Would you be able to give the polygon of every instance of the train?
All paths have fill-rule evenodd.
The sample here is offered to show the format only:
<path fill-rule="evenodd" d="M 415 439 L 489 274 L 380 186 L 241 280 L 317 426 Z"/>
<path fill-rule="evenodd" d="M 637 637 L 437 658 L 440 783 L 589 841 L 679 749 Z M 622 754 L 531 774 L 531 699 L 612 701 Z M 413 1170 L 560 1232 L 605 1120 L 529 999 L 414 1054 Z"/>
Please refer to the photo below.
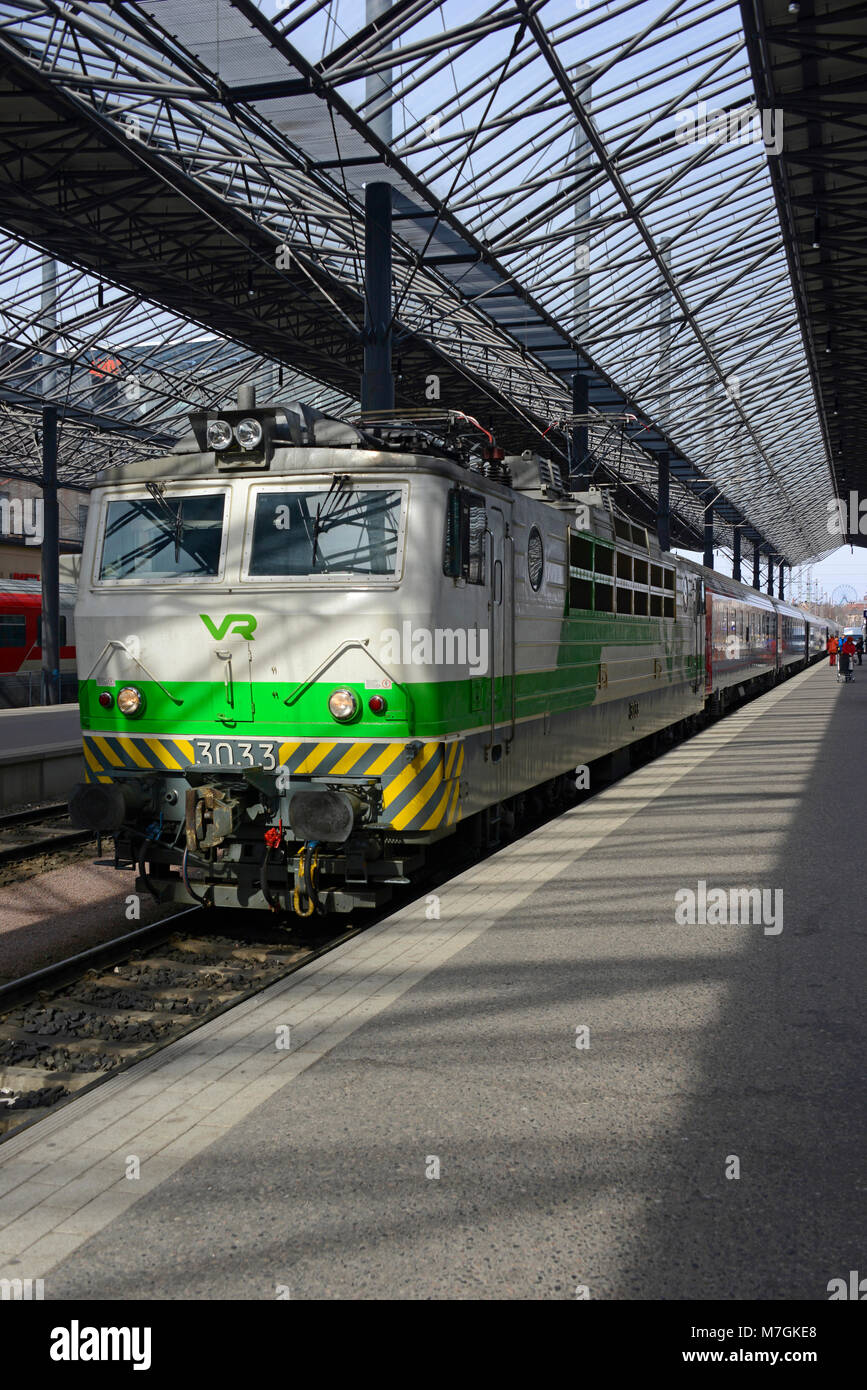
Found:
<path fill-rule="evenodd" d="M 75 614 L 85 778 L 69 800 L 73 823 L 115 840 L 115 863 L 161 902 L 269 910 L 293 917 L 376 908 L 417 875 L 449 837 L 494 846 L 531 810 L 566 804 L 578 770 L 627 748 L 688 730 L 806 666 L 824 652 L 833 623 L 659 548 L 655 535 L 619 511 L 604 488 L 570 494 L 554 464 L 532 452 L 507 457 L 477 422 L 449 411 L 438 422 L 394 419 L 378 426 L 335 419 L 298 402 L 258 406 L 248 393 L 230 410 L 196 412 L 173 453 L 102 472 L 91 496 Z"/>
<path fill-rule="evenodd" d="M 0 708 L 26 705 L 39 700 L 42 664 L 41 635 L 42 594 L 40 581 L 0 579 Z M 60 589 L 60 607 L 59 662 L 63 698 L 75 699 L 77 685 L 74 625 L 75 585 L 61 584 Z"/>

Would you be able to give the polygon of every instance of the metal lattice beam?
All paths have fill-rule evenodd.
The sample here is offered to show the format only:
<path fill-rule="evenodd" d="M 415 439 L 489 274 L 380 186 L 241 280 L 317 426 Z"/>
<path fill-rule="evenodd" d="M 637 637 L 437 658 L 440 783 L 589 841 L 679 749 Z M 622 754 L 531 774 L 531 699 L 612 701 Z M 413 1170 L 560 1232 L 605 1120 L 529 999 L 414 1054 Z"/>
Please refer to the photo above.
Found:
<path fill-rule="evenodd" d="M 655 504 L 655 456 L 670 455 L 673 500 L 683 536 L 700 538 L 707 498 L 714 501 L 718 545 L 729 545 L 735 529 L 762 551 L 798 561 L 827 548 L 822 501 L 832 486 L 768 171 L 775 157 L 754 142 L 683 140 L 682 109 L 702 101 L 729 123 L 755 118 L 756 104 L 738 6 L 725 0 L 590 2 L 578 12 L 557 0 L 470 6 L 463 0 L 398 0 L 372 23 L 361 23 L 357 0 L 288 5 L 271 20 L 250 0 L 76 5 L 54 1 L 5 5 L 0 41 L 0 189 L 8 231 L 348 397 L 357 395 L 362 314 L 362 185 L 372 177 L 393 183 L 398 402 L 421 404 L 432 376 L 439 378 L 440 400 L 485 418 L 509 449 L 534 444 L 565 458 L 572 372 L 579 361 L 588 383 L 590 411 L 635 417 L 618 457 L 617 484 L 648 510 Z"/>

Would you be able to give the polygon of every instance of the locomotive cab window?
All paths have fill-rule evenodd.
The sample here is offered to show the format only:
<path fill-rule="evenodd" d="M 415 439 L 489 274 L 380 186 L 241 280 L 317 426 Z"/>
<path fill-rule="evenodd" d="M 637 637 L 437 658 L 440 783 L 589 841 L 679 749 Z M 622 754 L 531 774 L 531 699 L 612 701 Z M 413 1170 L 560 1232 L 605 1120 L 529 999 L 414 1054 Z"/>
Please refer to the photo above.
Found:
<path fill-rule="evenodd" d="M 99 580 L 171 580 L 185 578 L 215 577 L 219 574 L 225 509 L 225 494 L 191 494 L 167 498 L 156 490 L 152 496 L 108 500 L 105 509 L 105 522 L 99 572 Z"/>
<path fill-rule="evenodd" d="M 345 475 L 336 475 L 331 484 L 307 488 L 261 491 L 256 495 L 247 571 L 251 577 L 303 577 L 333 574 L 369 577 L 396 575 L 402 514 L 402 490 L 394 487 L 352 484 Z"/>

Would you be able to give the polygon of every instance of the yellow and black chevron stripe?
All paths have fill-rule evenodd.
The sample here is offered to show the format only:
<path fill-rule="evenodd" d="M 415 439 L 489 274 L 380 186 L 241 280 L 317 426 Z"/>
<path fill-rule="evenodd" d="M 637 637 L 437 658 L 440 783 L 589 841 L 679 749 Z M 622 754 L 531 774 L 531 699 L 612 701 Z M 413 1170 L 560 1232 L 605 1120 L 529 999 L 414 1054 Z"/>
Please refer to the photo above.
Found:
<path fill-rule="evenodd" d="M 111 771 L 181 771 L 195 762 L 193 745 L 184 740 L 140 736 L 136 737 L 83 734 L 83 751 L 89 774 L 88 780 L 111 781 Z"/>
<path fill-rule="evenodd" d="M 383 777 L 383 817 L 396 831 L 423 831 L 454 824 L 460 817 L 460 777 L 464 760 L 464 745 L 456 741 L 448 744 L 438 742 L 424 744 L 411 762 Z"/>
<path fill-rule="evenodd" d="M 366 776 L 381 779 L 383 798 L 383 822 L 400 831 L 431 830 L 460 820 L 460 779 L 464 761 L 463 741 L 424 743 L 410 763 L 405 760 L 407 742 L 281 740 L 268 741 L 278 766 L 295 776 Z M 196 750 L 190 740 L 142 735 L 132 736 L 87 733 L 82 736 L 89 781 L 109 782 L 114 771 L 182 772 L 197 762 Z M 243 755 L 245 747 L 260 748 L 263 740 L 209 740 L 230 746 L 235 766 L 251 765 Z M 214 763 L 214 771 L 228 770 L 229 763 Z"/>

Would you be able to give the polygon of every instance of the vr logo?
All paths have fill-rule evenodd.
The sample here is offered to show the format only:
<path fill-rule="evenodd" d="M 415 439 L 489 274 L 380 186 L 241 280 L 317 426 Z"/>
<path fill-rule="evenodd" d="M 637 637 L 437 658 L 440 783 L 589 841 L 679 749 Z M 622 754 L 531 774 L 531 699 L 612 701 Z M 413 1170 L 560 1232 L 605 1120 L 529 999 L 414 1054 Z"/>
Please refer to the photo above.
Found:
<path fill-rule="evenodd" d="M 218 641 L 222 639 L 230 632 L 235 632 L 248 640 L 253 640 L 254 632 L 257 626 L 257 620 L 253 615 L 232 613 L 226 616 L 218 626 L 207 615 L 198 614 L 212 636 Z"/>

